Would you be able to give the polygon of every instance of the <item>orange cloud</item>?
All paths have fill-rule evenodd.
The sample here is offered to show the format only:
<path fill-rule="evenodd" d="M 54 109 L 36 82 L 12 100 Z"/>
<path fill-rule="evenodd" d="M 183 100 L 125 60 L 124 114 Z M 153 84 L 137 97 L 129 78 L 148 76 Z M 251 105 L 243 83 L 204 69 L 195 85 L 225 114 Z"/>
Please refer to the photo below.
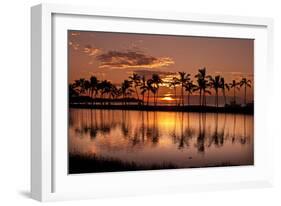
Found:
<path fill-rule="evenodd" d="M 71 32 L 71 36 L 80 36 L 80 32 Z"/>
<path fill-rule="evenodd" d="M 83 52 L 89 56 L 94 56 L 98 54 L 101 50 L 97 48 L 92 47 L 91 45 L 87 45 L 86 47 L 85 45 Z"/>
<path fill-rule="evenodd" d="M 174 64 L 174 61 L 169 57 L 155 57 L 143 54 L 143 53 L 135 51 L 128 51 L 124 52 L 116 51 L 109 51 L 109 52 L 98 55 L 97 58 L 100 62 L 100 68 L 122 69 L 132 69 L 153 68 L 157 68 L 169 66 L 169 65 Z"/>
<path fill-rule="evenodd" d="M 79 44 L 72 41 L 70 41 L 69 44 L 70 47 L 75 50 L 79 50 L 80 45 Z"/>

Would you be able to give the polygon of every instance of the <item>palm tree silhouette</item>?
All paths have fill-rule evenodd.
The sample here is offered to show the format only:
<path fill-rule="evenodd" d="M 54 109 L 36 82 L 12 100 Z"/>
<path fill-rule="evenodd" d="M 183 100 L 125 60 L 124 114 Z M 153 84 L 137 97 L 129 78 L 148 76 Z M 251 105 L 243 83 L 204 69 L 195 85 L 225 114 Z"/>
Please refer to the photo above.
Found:
<path fill-rule="evenodd" d="M 209 95 L 211 95 L 211 91 L 207 89 L 210 87 L 210 86 L 208 82 L 209 81 L 204 81 L 203 92 L 203 105 L 206 106 L 206 97 L 207 93 Z"/>
<path fill-rule="evenodd" d="M 142 97 L 142 103 L 144 106 L 144 100 L 145 94 L 148 90 L 147 82 L 146 81 L 145 76 L 142 76 L 140 84 L 140 88 Z"/>
<path fill-rule="evenodd" d="M 152 79 L 148 79 L 146 83 L 147 85 L 147 90 L 148 94 L 147 95 L 147 107 L 149 105 L 150 91 L 153 89 L 152 82 L 153 84 Z"/>
<path fill-rule="evenodd" d="M 181 85 L 181 103 L 183 107 L 184 105 L 184 88 L 186 83 L 190 81 L 190 74 L 186 74 L 185 72 L 178 72 L 179 74 L 179 78 L 178 80 Z"/>
<path fill-rule="evenodd" d="M 137 87 L 141 86 L 140 85 L 140 81 L 141 77 L 137 74 L 135 73 L 134 72 L 132 76 L 129 76 L 129 79 L 133 82 L 135 90 L 137 97 L 138 101 L 139 99 L 139 95 L 138 94 Z"/>
<path fill-rule="evenodd" d="M 211 89 L 212 87 L 215 91 L 215 105 L 218 109 L 218 91 L 221 86 L 221 79 L 220 75 L 215 76 L 215 78 L 213 78 L 213 77 L 209 75 L 208 77 L 209 79 Z"/>
<path fill-rule="evenodd" d="M 156 86 L 153 86 L 153 83 L 152 86 L 150 90 L 152 93 L 154 97 L 153 99 L 154 105 L 155 107 L 157 103 L 156 102 L 156 98 L 157 90 L 158 90 Z"/>
<path fill-rule="evenodd" d="M 206 101 L 205 94 L 210 94 L 210 91 L 206 89 L 209 87 L 209 84 L 206 78 L 206 69 L 205 67 L 203 68 L 198 70 L 198 74 L 195 75 L 195 76 L 197 79 L 197 90 L 199 90 L 199 105 L 202 106 L 202 105 L 204 106 L 206 105 Z"/>
<path fill-rule="evenodd" d="M 80 95 L 85 93 L 85 86 L 84 88 L 85 79 L 83 78 L 78 79 L 80 80 L 75 80 L 75 83 L 74 84 L 77 89 L 78 86 L 78 91 Z"/>
<path fill-rule="evenodd" d="M 101 91 L 102 99 L 104 96 L 104 94 L 108 94 L 108 98 L 110 98 L 110 94 L 112 86 L 112 83 L 106 80 L 104 80 L 100 83 Z M 109 101 L 108 102 L 109 104 Z"/>
<path fill-rule="evenodd" d="M 170 82 L 164 82 L 158 73 L 154 73 L 150 79 L 146 80 L 145 76 L 141 76 L 134 72 L 128 79 L 123 81 L 120 87 L 118 87 L 107 80 L 99 81 L 96 76 L 92 76 L 88 79 L 80 78 L 79 80 L 75 80 L 73 84 L 69 84 L 69 97 L 88 97 L 86 98 L 77 98 L 78 103 L 82 103 L 91 104 L 99 102 L 103 104 L 107 101 L 109 105 L 112 101 L 116 102 L 115 100 L 123 94 L 122 104 L 126 104 L 133 99 L 127 99 L 135 92 L 138 103 L 145 104 L 145 93 L 147 92 L 146 104 L 149 105 L 150 91 L 153 95 L 154 106 L 157 106 L 157 103 L 161 86 L 166 86 L 166 83 L 174 90 L 175 105 L 179 105 L 185 106 L 185 92 L 187 92 L 188 104 L 186 105 L 190 105 L 190 97 L 194 91 L 199 91 L 199 106 L 206 106 L 206 95 L 211 94 L 210 87 L 215 91 L 215 105 L 218 109 L 219 99 L 219 92 L 220 88 L 224 99 L 224 105 L 227 105 L 226 96 L 226 91 L 233 87 L 233 94 L 234 104 L 236 104 L 236 90 L 238 90 L 244 86 L 244 104 L 247 104 L 246 98 L 247 96 L 247 87 L 251 88 L 251 80 L 244 78 L 237 83 L 235 79 L 229 84 L 225 83 L 225 79 L 219 75 L 213 77 L 207 74 L 205 66 L 204 68 L 198 70 L 198 73 L 194 76 L 196 79 L 196 84 L 191 80 L 190 75 L 185 72 L 178 72 L 178 74 L 174 76 Z M 177 86 L 181 85 L 181 97 L 177 99 Z M 139 91 L 142 96 L 142 101 L 140 100 Z M 68 101 L 74 101 L 73 98 Z M 100 94 L 100 98 L 96 97 Z"/>
<path fill-rule="evenodd" d="M 240 84 L 235 81 L 237 80 L 233 80 L 232 83 L 229 84 L 230 88 L 233 88 L 234 94 L 233 92 L 234 104 L 236 104 L 236 89 L 239 90 L 239 86 L 238 88 L 239 85 Z"/>
<path fill-rule="evenodd" d="M 158 105 L 157 104 L 158 94 L 160 84 L 164 83 L 163 82 L 159 75 L 157 74 L 152 74 L 152 87 L 153 89 L 151 90 L 154 95 L 154 106 Z"/>
<path fill-rule="evenodd" d="M 116 93 L 116 98 L 120 98 L 118 97 L 122 96 L 122 88 L 120 87 L 118 87 Z"/>
<path fill-rule="evenodd" d="M 79 93 L 77 92 L 75 84 L 69 84 L 68 87 L 69 94 L 69 98 L 75 97 L 79 95 Z"/>
<path fill-rule="evenodd" d="M 78 93 L 79 91 L 79 96 L 83 95 L 84 93 L 86 96 L 90 96 L 90 83 L 89 81 L 84 79 L 85 78 L 82 78 L 78 80 L 75 80 L 74 87 L 77 88 Z M 87 103 L 89 102 L 84 102 Z"/>
<path fill-rule="evenodd" d="M 112 97 L 113 101 L 117 96 L 118 98 L 119 93 L 118 92 L 118 88 L 114 85 L 112 84 L 110 88 L 110 97 Z"/>
<path fill-rule="evenodd" d="M 123 97 L 123 102 L 124 100 L 126 105 L 127 103 L 126 99 L 128 95 L 129 95 L 134 91 L 130 88 L 132 87 L 132 82 L 128 80 L 124 80 L 121 85 L 121 89 Z"/>
<path fill-rule="evenodd" d="M 226 105 L 226 100 L 225 89 L 229 90 L 230 88 L 229 89 L 229 84 L 225 83 L 225 81 L 223 77 L 221 77 L 221 87 L 224 99 L 224 105 Z"/>
<path fill-rule="evenodd" d="M 99 82 L 97 78 L 98 77 L 92 76 L 90 78 L 90 84 L 91 96 L 90 94 L 92 101 L 92 106 L 93 104 L 93 95 L 96 101 L 96 96 L 98 92 L 98 84 Z M 96 105 L 96 102 L 95 103 Z"/>
<path fill-rule="evenodd" d="M 247 87 L 251 88 L 251 80 L 247 80 L 246 78 L 242 78 L 242 80 L 240 82 L 240 87 L 244 86 L 244 103 L 246 106 L 246 89 Z"/>
<path fill-rule="evenodd" d="M 68 94 L 69 104 L 74 103 L 75 103 L 75 100 L 72 98 L 76 97 L 79 97 L 79 91 L 77 89 L 75 84 L 73 82 L 71 85 L 71 82 L 68 86 Z"/>
<path fill-rule="evenodd" d="M 175 77 L 174 76 L 171 82 L 169 82 L 169 87 L 173 87 L 174 91 L 174 93 L 175 105 L 177 105 L 177 99 L 176 86 L 181 83 L 177 80 L 179 79 Z"/>
<path fill-rule="evenodd" d="M 191 81 L 187 82 L 184 86 L 185 87 L 185 91 L 189 92 L 188 93 L 188 107 L 190 104 L 190 96 L 196 89 L 196 85 L 193 84 L 193 81 Z"/>
<path fill-rule="evenodd" d="M 83 85 L 84 89 L 85 92 L 87 96 L 90 96 L 90 81 L 89 80 L 85 80 Z"/>

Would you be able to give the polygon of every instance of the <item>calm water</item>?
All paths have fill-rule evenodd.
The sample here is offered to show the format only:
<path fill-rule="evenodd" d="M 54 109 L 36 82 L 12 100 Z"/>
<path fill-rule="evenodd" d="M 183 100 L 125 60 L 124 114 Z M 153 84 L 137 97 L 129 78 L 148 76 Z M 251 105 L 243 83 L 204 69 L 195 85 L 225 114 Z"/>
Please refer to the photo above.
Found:
<path fill-rule="evenodd" d="M 195 113 L 163 112 L 130 111 L 102 110 L 70 109 L 69 118 L 69 153 L 83 155 L 93 154 L 107 158 L 107 157 L 135 163 L 148 164 L 172 163 L 178 167 L 197 167 L 227 165 L 249 165 L 253 164 L 253 115 L 227 114 L 221 114 L 209 113 L 205 114 Z"/>

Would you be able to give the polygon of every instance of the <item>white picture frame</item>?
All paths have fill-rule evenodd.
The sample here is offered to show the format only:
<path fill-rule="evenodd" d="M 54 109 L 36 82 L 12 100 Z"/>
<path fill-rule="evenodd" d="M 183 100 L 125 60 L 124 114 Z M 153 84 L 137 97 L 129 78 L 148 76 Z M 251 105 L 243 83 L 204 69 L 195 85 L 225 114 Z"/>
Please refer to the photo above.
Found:
<path fill-rule="evenodd" d="M 90 7 L 50 4 L 41 4 L 31 8 L 31 38 L 32 60 L 31 77 L 32 81 L 31 90 L 32 97 L 31 102 L 32 113 L 31 118 L 31 198 L 41 201 L 76 199 L 129 195 L 200 191 L 207 191 L 217 189 L 235 189 L 249 187 L 265 187 L 272 186 L 273 172 L 273 134 L 269 132 L 267 118 L 268 114 L 266 108 L 271 106 L 270 93 L 267 89 L 267 98 L 261 98 L 265 90 L 260 84 L 266 80 L 270 88 L 271 83 L 267 77 L 273 74 L 272 58 L 273 44 L 273 19 L 266 18 L 192 14 L 186 13 L 145 11 L 105 8 L 94 8 Z M 92 30 L 95 18 L 105 19 L 106 22 L 101 22 L 94 25 L 96 30 L 117 31 L 127 31 L 129 27 L 133 32 L 171 34 L 168 30 L 153 30 L 153 23 L 174 26 L 173 34 L 186 34 L 186 30 L 180 29 L 187 25 L 197 27 L 197 25 L 203 26 L 195 29 L 197 33 L 188 33 L 193 35 L 255 38 L 257 43 L 255 51 L 255 166 L 188 169 L 111 173 L 106 173 L 69 176 L 66 171 L 67 157 L 65 150 L 67 137 L 63 131 L 67 123 L 65 112 L 67 108 L 66 84 L 56 82 L 58 78 L 65 78 L 67 60 L 65 51 L 58 42 L 65 42 L 65 30 L 70 29 L 87 29 Z M 120 26 L 113 26 L 114 21 L 120 21 Z M 260 141 L 261 137 L 266 135 L 266 141 Z M 133 26 L 137 23 L 145 27 Z M 60 140 L 56 137 L 62 133 Z"/>

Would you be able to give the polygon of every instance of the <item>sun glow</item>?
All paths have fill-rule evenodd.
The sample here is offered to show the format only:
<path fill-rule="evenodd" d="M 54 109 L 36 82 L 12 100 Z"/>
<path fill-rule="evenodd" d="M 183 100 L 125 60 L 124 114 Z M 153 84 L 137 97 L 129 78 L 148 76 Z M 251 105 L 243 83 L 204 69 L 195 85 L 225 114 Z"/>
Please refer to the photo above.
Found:
<path fill-rule="evenodd" d="M 164 97 L 160 100 L 169 101 L 174 101 L 174 99 L 172 97 L 168 96 Z"/>

